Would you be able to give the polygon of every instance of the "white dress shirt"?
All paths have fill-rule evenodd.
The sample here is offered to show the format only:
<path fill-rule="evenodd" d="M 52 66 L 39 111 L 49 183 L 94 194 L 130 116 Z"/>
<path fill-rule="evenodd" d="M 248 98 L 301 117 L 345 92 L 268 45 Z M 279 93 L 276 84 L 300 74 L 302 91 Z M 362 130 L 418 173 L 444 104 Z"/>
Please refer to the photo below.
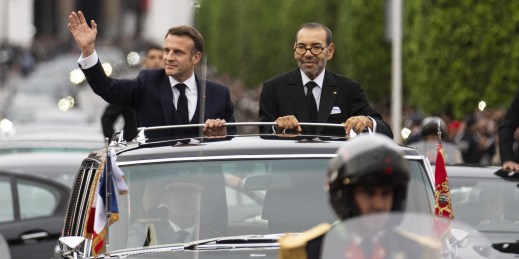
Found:
<path fill-rule="evenodd" d="M 175 224 L 170 220 L 168 220 L 168 221 L 170 225 L 174 230 L 176 232 L 180 231 L 181 230 L 187 231 L 190 234 L 188 235 L 187 235 L 184 241 L 185 242 L 189 242 L 193 241 L 193 236 L 195 227 L 194 225 L 188 228 L 184 229 L 181 228 Z"/>
<path fill-rule="evenodd" d="M 190 78 L 183 82 L 179 82 L 173 78 L 174 77 L 169 76 L 169 80 L 172 87 L 173 95 L 173 100 L 174 106 L 176 109 L 178 100 L 180 94 L 179 90 L 174 86 L 179 83 L 183 83 L 187 86 L 185 91 L 186 97 L 187 95 L 188 104 L 189 120 L 191 121 L 195 113 L 198 99 L 198 97 L 196 81 L 194 73 L 193 73 Z"/>
<path fill-rule="evenodd" d="M 304 87 L 305 96 L 308 90 L 309 89 L 305 86 L 309 81 L 313 81 L 318 85 L 312 89 L 312 92 L 316 101 L 317 111 L 319 111 L 320 100 L 324 78 L 324 70 L 313 80 L 307 77 L 307 76 L 304 72 L 300 70 Z"/>

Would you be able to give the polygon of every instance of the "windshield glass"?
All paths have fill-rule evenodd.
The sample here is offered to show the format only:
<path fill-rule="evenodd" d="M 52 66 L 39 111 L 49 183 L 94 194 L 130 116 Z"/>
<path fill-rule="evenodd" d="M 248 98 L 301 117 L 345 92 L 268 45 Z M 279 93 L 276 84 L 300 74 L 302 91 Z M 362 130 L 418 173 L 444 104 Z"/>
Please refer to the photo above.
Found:
<path fill-rule="evenodd" d="M 480 178 L 470 177 L 454 177 L 450 179 L 453 210 L 456 218 L 473 226 L 480 231 L 489 232 L 512 232 L 519 233 L 519 208 L 517 205 L 519 201 L 519 189 L 516 182 L 499 179 Z"/>
<path fill-rule="evenodd" d="M 271 160 L 237 160 L 140 164 L 122 166 L 129 189 L 128 195 L 118 195 L 119 221 L 112 225 L 109 233 L 111 250 L 187 242 L 210 238 L 241 235 L 258 235 L 304 231 L 322 222 L 332 223 L 337 219 L 328 202 L 327 194 L 323 188 L 323 180 L 329 160 L 325 158 L 307 159 L 280 159 Z M 427 190 L 432 188 L 428 181 L 425 171 L 418 161 L 407 160 L 413 171 L 407 208 L 412 211 L 431 212 L 431 199 Z"/>

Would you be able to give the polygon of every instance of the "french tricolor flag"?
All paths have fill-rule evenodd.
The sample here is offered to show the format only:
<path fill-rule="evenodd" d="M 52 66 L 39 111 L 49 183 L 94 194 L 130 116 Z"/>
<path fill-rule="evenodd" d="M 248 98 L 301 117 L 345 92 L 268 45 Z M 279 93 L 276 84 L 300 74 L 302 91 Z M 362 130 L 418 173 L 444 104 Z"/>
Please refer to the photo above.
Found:
<path fill-rule="evenodd" d="M 119 214 L 116 196 L 115 192 L 114 183 L 117 185 L 119 194 L 127 194 L 128 188 L 123 177 L 124 175 L 116 163 L 116 154 L 112 148 L 109 152 L 107 157 L 96 173 L 96 179 L 99 179 L 96 189 L 97 194 L 91 204 L 89 214 L 87 218 L 86 236 L 92 238 L 92 252 L 95 257 L 104 251 L 106 235 L 108 226 L 119 220 Z M 110 193 L 108 201 L 106 192 Z M 109 171 L 112 177 L 107 177 Z"/>

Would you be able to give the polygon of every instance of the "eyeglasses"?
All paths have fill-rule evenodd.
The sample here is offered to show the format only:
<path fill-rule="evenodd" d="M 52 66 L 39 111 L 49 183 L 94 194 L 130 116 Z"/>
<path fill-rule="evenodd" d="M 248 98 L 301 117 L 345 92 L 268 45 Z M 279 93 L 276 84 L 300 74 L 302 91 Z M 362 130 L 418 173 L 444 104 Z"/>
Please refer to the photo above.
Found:
<path fill-rule="evenodd" d="M 294 48 L 296 54 L 302 55 L 306 54 L 307 50 L 311 50 L 309 51 L 314 55 L 318 55 L 322 53 L 322 51 L 327 47 L 323 47 L 319 45 L 314 45 L 309 48 L 308 48 L 304 45 L 296 45 Z"/>

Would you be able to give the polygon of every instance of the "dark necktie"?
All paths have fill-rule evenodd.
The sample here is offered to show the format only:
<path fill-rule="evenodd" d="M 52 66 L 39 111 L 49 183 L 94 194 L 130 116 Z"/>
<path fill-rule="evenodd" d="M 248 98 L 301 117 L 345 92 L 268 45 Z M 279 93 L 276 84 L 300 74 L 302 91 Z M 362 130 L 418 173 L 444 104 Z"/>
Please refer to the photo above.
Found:
<path fill-rule="evenodd" d="M 188 102 L 188 101 L 185 93 L 186 85 L 182 83 L 180 83 L 175 85 L 175 87 L 179 90 L 180 94 L 178 98 L 177 105 L 177 113 L 179 114 L 180 118 L 181 124 L 189 124 Z"/>
<path fill-rule="evenodd" d="M 316 88 L 317 84 L 313 81 L 309 81 L 305 86 L 307 87 L 306 100 L 309 111 L 310 118 L 311 122 L 316 122 L 317 120 L 317 108 L 316 101 L 315 99 L 312 91 L 315 86 Z"/>
<path fill-rule="evenodd" d="M 186 237 L 191 234 L 187 231 L 184 230 L 180 230 L 176 232 L 178 236 L 179 242 L 185 242 Z"/>

